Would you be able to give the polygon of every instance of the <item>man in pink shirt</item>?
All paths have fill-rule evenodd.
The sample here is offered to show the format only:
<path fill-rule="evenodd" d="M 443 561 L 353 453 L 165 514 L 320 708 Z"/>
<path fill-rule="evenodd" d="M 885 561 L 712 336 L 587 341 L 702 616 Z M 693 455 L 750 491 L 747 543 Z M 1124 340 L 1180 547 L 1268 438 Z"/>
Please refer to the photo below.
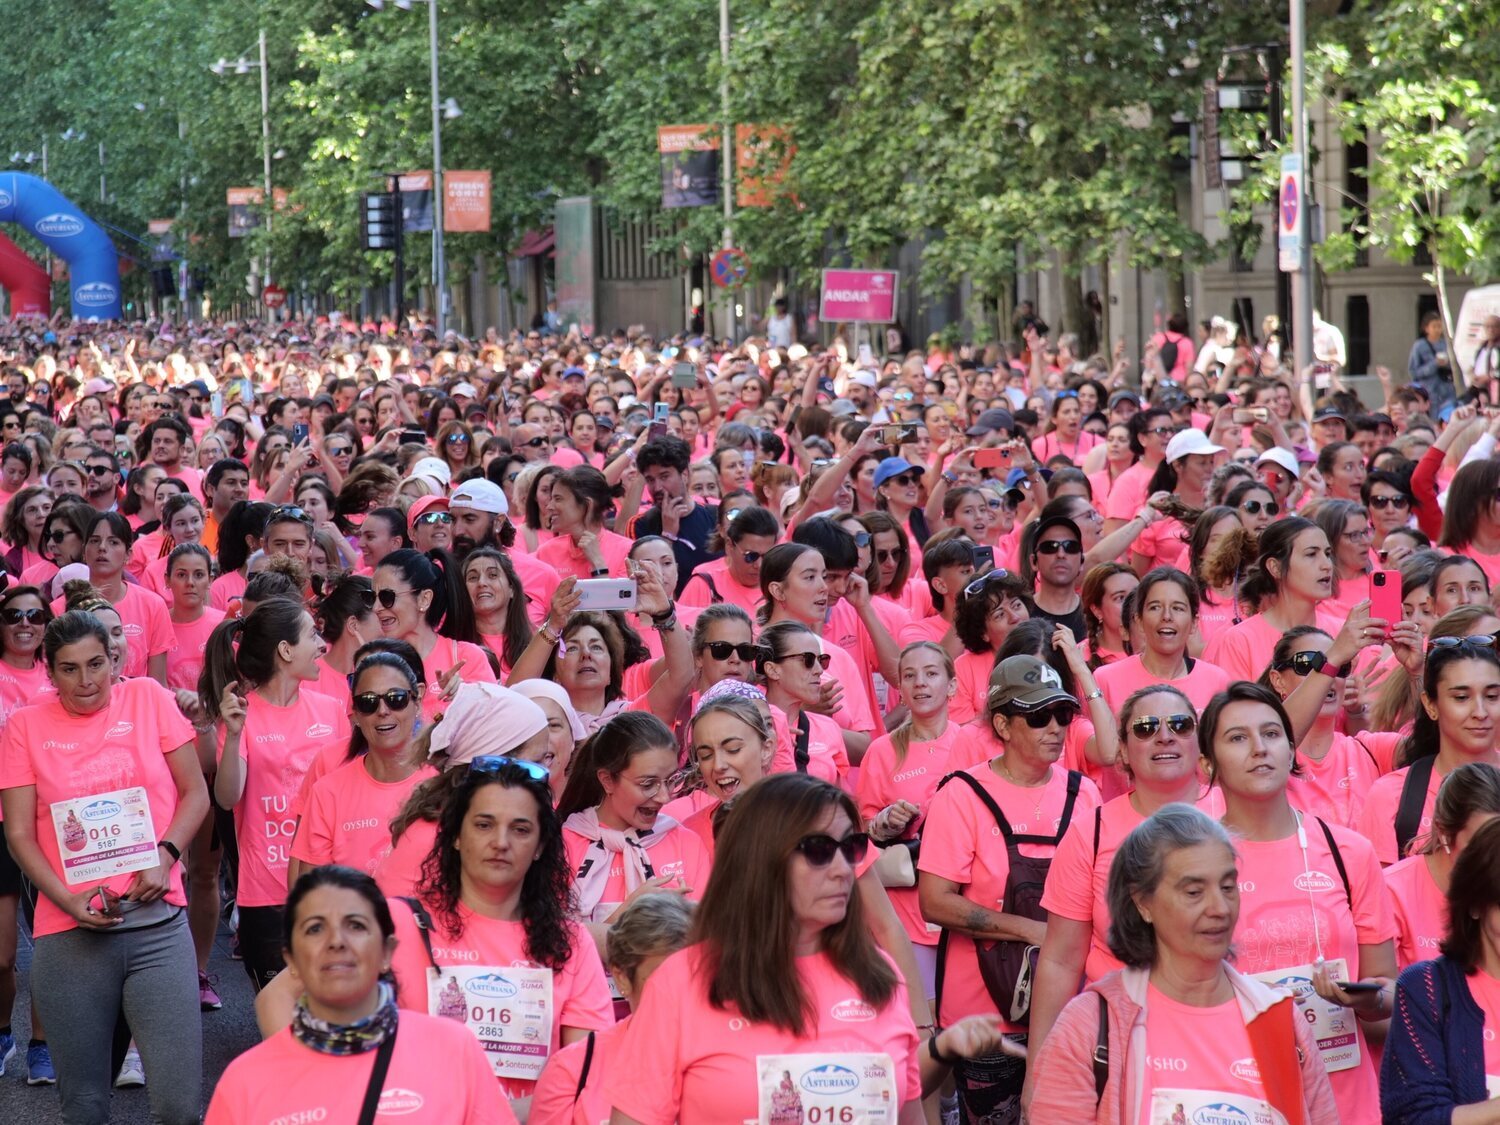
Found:
<path fill-rule="evenodd" d="M 917 641 L 930 641 L 943 645 L 953 656 L 962 649 L 952 628 L 961 594 L 974 574 L 974 544 L 967 537 L 957 536 L 937 542 L 930 541 L 923 555 L 923 572 L 928 584 L 936 614 L 907 624 L 901 632 L 900 640 L 902 647 Z"/>

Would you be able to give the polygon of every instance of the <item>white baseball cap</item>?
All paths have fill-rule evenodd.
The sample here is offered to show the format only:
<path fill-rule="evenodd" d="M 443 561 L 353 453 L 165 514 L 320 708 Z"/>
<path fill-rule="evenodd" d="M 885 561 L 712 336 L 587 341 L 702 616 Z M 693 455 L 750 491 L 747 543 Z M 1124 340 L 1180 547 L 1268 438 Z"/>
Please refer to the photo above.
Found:
<path fill-rule="evenodd" d="M 1171 463 L 1185 456 L 1196 454 L 1215 454 L 1224 451 L 1224 447 L 1212 443 L 1202 431 L 1195 428 L 1189 428 L 1178 433 L 1169 441 L 1166 452 L 1166 461 Z"/>
<path fill-rule="evenodd" d="M 437 484 L 440 492 L 446 492 L 451 480 L 451 471 L 448 465 L 440 459 L 435 457 L 425 457 L 418 460 L 411 468 L 406 479 L 419 478 Z"/>
<path fill-rule="evenodd" d="M 1274 464 L 1288 473 L 1295 479 L 1300 478 L 1300 470 L 1296 456 L 1291 451 L 1278 446 L 1270 449 L 1260 455 L 1255 462 L 1257 466 L 1268 462 Z"/>
<path fill-rule="evenodd" d="M 877 388 L 877 378 L 875 374 L 867 370 L 857 370 L 848 376 L 847 383 L 861 385 L 869 389 L 873 390 Z"/>
<path fill-rule="evenodd" d="M 449 498 L 449 510 L 457 508 L 474 510 L 499 515 L 508 515 L 508 501 L 503 490 L 499 486 L 484 478 L 473 478 L 459 484 L 453 491 Z"/>

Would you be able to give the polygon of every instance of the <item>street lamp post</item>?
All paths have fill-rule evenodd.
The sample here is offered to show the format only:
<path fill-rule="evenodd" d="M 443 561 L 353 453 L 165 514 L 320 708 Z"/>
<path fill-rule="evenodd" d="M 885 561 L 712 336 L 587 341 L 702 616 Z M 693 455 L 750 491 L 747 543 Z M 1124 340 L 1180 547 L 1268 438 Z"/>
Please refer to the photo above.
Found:
<path fill-rule="evenodd" d="M 268 285 L 272 282 L 270 238 L 272 232 L 274 208 L 269 111 L 269 89 L 266 33 L 262 27 L 258 34 L 258 61 L 252 61 L 242 56 L 232 64 L 222 58 L 210 67 L 211 71 L 222 78 L 231 68 L 236 75 L 244 75 L 257 68 L 260 78 L 261 124 L 263 168 L 263 211 L 266 236 L 263 285 Z"/>

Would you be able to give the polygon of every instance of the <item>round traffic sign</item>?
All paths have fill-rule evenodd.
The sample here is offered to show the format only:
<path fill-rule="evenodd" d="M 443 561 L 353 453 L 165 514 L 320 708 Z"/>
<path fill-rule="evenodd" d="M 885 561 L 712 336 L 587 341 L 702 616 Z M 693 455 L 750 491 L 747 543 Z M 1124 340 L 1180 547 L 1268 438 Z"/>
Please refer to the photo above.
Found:
<path fill-rule="evenodd" d="M 713 257 L 710 264 L 711 277 L 715 285 L 726 288 L 734 287 L 743 283 L 749 272 L 751 262 L 744 250 L 737 248 L 728 248 L 718 251 Z"/>
<path fill-rule="evenodd" d="M 1288 230 L 1294 230 L 1297 225 L 1299 208 L 1300 204 L 1297 178 L 1291 175 L 1283 176 L 1280 195 L 1281 220 L 1283 229 Z"/>
<path fill-rule="evenodd" d="M 273 284 L 267 286 L 263 289 L 262 296 L 263 301 L 266 306 L 273 309 L 282 307 L 286 303 L 287 295 L 283 288 Z"/>

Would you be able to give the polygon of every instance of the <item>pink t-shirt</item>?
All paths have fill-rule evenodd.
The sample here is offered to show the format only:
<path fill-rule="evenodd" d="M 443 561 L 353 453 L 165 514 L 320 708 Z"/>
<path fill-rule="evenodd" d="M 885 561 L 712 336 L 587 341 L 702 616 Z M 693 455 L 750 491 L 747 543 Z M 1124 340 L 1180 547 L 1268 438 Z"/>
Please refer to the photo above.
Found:
<path fill-rule="evenodd" d="M 949 771 L 949 752 L 961 728 L 951 720 L 940 736 L 932 741 L 910 741 L 904 760 L 897 765 L 895 748 L 889 735 L 882 736 L 871 743 L 862 761 L 856 792 L 861 818 L 867 823 L 888 806 L 899 800 L 909 801 L 923 810 L 923 814 L 915 818 L 903 835 L 903 839 L 914 839 L 922 830 L 923 819 L 941 780 Z M 936 945 L 941 928 L 927 924 L 921 913 L 916 888 L 894 887 L 888 889 L 889 897 L 911 940 L 922 945 Z"/>
<path fill-rule="evenodd" d="M 1001 834 L 991 814 L 966 783 L 953 780 L 937 792 L 931 801 L 918 862 L 919 871 L 959 884 L 963 898 L 990 910 L 1004 912 L 1004 890 L 1010 869 Z M 987 763 L 964 770 L 979 781 L 1008 819 L 1014 834 L 1057 835 L 1064 826 L 1061 819 L 1066 800 L 1068 772 L 1054 766 L 1044 787 L 1023 788 L 1002 777 Z M 946 1026 L 965 1016 L 998 1013 L 981 979 L 973 939 L 954 932 L 950 935 L 939 1022 Z M 1072 820 L 1091 819 L 1091 810 L 1100 803 L 1097 787 L 1084 777 L 1071 815 Z M 1022 855 L 1046 858 L 1055 855 L 1055 846 L 1021 845 Z M 1024 1030 L 1001 1017 L 1002 1027 L 1008 1031 Z"/>
<path fill-rule="evenodd" d="M 900 647 L 921 641 L 928 641 L 940 644 L 952 627 L 951 623 L 938 614 L 905 624 L 897 638 Z"/>
<path fill-rule="evenodd" d="M 956 724 L 967 724 L 983 713 L 987 703 L 990 677 L 993 671 L 996 654 L 992 651 L 977 653 L 965 651 L 954 659 L 956 691 L 949 704 L 949 718 Z"/>
<path fill-rule="evenodd" d="M 1131 550 L 1146 559 L 1150 567 L 1169 566 L 1187 570 L 1188 546 L 1187 540 L 1190 530 L 1175 518 L 1162 518 L 1145 528 L 1131 544 Z"/>
<path fill-rule="evenodd" d="M 226 617 L 223 611 L 206 606 L 196 621 L 184 622 L 169 621 L 173 637 L 173 644 L 167 655 L 167 686 L 176 689 L 180 688 L 196 692 L 204 661 L 208 639 L 213 630 Z"/>
<path fill-rule="evenodd" d="M 1255 614 L 1223 632 L 1207 635 L 1203 658 L 1219 667 L 1234 680 L 1257 680 L 1270 664 L 1276 645 L 1284 634 L 1259 614 Z M 1332 636 L 1337 634 L 1343 623 L 1343 618 L 1335 619 L 1319 609 L 1314 623 Z"/>
<path fill-rule="evenodd" d="M 1076 466 L 1081 466 L 1086 455 L 1095 447 L 1103 443 L 1103 439 L 1096 434 L 1080 429 L 1074 440 L 1062 441 L 1059 434 L 1054 431 L 1033 439 L 1031 443 L 1031 449 L 1038 462 L 1044 464 L 1053 457 L 1061 455 L 1067 458 Z"/>
<path fill-rule="evenodd" d="M 579 1091 L 579 1079 L 584 1073 L 584 1064 L 589 1045 L 586 1041 L 577 1041 L 564 1047 L 550 1058 L 534 1089 L 528 1117 L 528 1125 L 607 1125 L 611 1115 L 611 1107 L 604 1091 L 604 1077 L 613 1067 L 629 1022 L 628 1018 L 595 1034 L 591 1056 L 583 1088 Z"/>
<path fill-rule="evenodd" d="M 1144 820 L 1133 804 L 1129 795 L 1121 795 L 1081 817 L 1075 815 L 1049 869 L 1041 905 L 1048 912 L 1074 921 L 1093 923 L 1085 970 L 1089 983 L 1123 967 L 1108 949 L 1107 934 L 1111 918 L 1106 899 L 1109 873 L 1113 858 L 1124 838 Z M 1205 790 L 1196 805 L 1216 820 L 1224 814 L 1222 792 L 1216 788 Z M 1095 846 L 1095 826 L 1098 830 L 1097 852 Z"/>
<path fill-rule="evenodd" d="M 144 788 L 155 837 L 160 841 L 178 806 L 177 788 L 165 756 L 193 742 L 193 728 L 181 714 L 171 693 L 153 680 L 142 678 L 112 684 L 108 706 L 88 716 L 73 715 L 55 697 L 18 709 L 9 718 L 0 741 L 0 789 L 34 786 L 36 791 L 35 839 L 51 869 L 66 881 L 62 853 L 65 846 L 71 854 L 87 847 L 78 813 L 60 807 L 83 798 Z M 40 937 L 76 928 L 76 923 L 45 895 L 37 897 L 34 935 Z M 104 884 L 114 893 L 125 893 L 134 877 L 132 872 L 109 879 L 87 879 L 67 883 L 70 890 L 80 892 Z M 185 906 L 180 865 L 172 865 L 167 902 Z M 68 813 L 62 830 L 55 828 L 54 807 Z"/>
<path fill-rule="evenodd" d="M 1397 854 L 1395 824 L 1399 808 L 1401 794 L 1409 767 L 1404 767 L 1384 775 L 1371 785 L 1357 817 L 1357 830 L 1371 842 L 1381 863 L 1387 865 L 1393 864 L 1402 857 Z M 1419 824 L 1411 844 L 1419 847 L 1431 830 L 1433 808 L 1438 790 L 1445 775 L 1435 768 L 1431 771 Z"/>
<path fill-rule="evenodd" d="M 898 976 L 893 996 L 879 1009 L 862 998 L 821 953 L 795 959 L 800 984 L 810 1001 L 808 1031 L 800 1037 L 711 1006 L 707 994 L 708 976 L 701 948 L 690 947 L 667 958 L 649 980 L 603 1083 L 607 1102 L 642 1125 L 763 1120 L 757 1059 L 796 1055 L 787 1070 L 830 1066 L 838 1055 L 887 1055 L 894 1065 L 895 1104 L 891 1108 L 892 1120 L 903 1105 L 920 1099 L 919 1040 L 909 1013 L 905 987 Z"/>
<path fill-rule="evenodd" d="M 671 875 L 681 877 L 691 890 L 687 897 L 696 902 L 705 889 L 712 862 L 698 835 L 677 825 L 661 830 L 661 818 L 657 817 L 660 840 L 645 852 L 655 877 Z M 610 872 L 601 897 L 595 905 L 581 904 L 585 921 L 603 922 L 628 896 L 622 855 L 613 852 L 610 856 Z M 584 837 L 565 827 L 563 831 L 564 846 L 571 869 L 577 872 L 587 856 L 599 854 Z"/>
<path fill-rule="evenodd" d="M 1156 469 L 1148 468 L 1144 463 L 1138 462 L 1122 472 L 1114 481 L 1103 514 L 1106 519 L 1128 521 L 1134 518 L 1143 506 L 1148 496 L 1147 487 Z"/>
<path fill-rule="evenodd" d="M 735 580 L 728 568 L 728 560 L 720 558 L 703 563 L 696 568 L 677 600 L 679 607 L 686 606 L 701 607 L 713 604 L 713 594 L 705 577 L 710 580 L 722 601 L 736 605 L 743 609 L 754 619 L 758 608 L 763 599 L 759 586 L 744 585 Z"/>
<path fill-rule="evenodd" d="M 438 715 L 446 706 L 439 681 L 441 676 L 462 661 L 464 665 L 461 674 L 463 682 L 497 682 L 485 651 L 477 645 L 439 635 L 431 652 L 424 657 L 424 669 L 428 678 L 422 704 L 423 720 L 428 723 L 435 721 Z"/>
<path fill-rule="evenodd" d="M 843 787 L 850 771 L 850 763 L 844 741 L 842 728 L 832 719 L 825 715 L 804 711 L 808 724 L 808 761 L 805 773 Z M 786 739 L 778 738 L 770 772 L 796 772 L 795 741 L 799 733 L 797 727 L 789 727 Z"/>
<path fill-rule="evenodd" d="M 559 1051 L 562 1027 L 602 1030 L 614 1024 L 613 1009 L 604 968 L 593 938 L 580 925 L 569 923 L 571 955 L 561 969 L 552 970 L 553 1016 L 547 1045 L 549 1055 Z M 460 904 L 457 914 L 462 925 L 461 935 L 453 938 L 436 918 L 430 932 L 432 956 L 441 971 L 455 966 L 467 969 L 542 968 L 540 964 L 528 957 L 524 924 L 482 917 Z M 432 964 L 408 903 L 392 899 L 390 906 L 399 943 L 391 964 L 397 980 L 398 1004 L 404 1009 L 429 1013 L 429 972 Z M 522 1098 L 530 1095 L 535 1081 L 510 1077 L 497 1079 L 507 1097 Z"/>
<path fill-rule="evenodd" d="M 39 648 L 34 666 L 28 670 L 19 669 L 0 659 L 0 721 L 12 711 L 37 701 L 39 696 L 51 693 L 53 689 Z"/>
<path fill-rule="evenodd" d="M 591 579 L 593 567 L 570 536 L 560 536 L 540 545 L 535 555 L 537 560 L 554 568 L 560 577 L 574 576 L 580 579 Z M 599 550 L 611 578 L 626 578 L 626 561 L 634 540 L 602 528 L 597 534 Z"/>
<path fill-rule="evenodd" d="M 1096 683 L 1113 713 L 1120 714 L 1125 700 L 1136 690 L 1156 683 L 1168 683 L 1182 691 L 1200 715 L 1214 695 L 1229 685 L 1230 677 L 1223 669 L 1203 659 L 1193 660 L 1191 669 L 1180 679 L 1164 681 L 1150 673 L 1145 667 L 1141 655 L 1132 655 L 1100 667 L 1094 673 Z"/>
<path fill-rule="evenodd" d="M 1492 590 L 1500 583 L 1500 555 L 1493 555 L 1477 552 L 1471 545 L 1451 553 L 1461 554 L 1473 560 L 1487 576 Z"/>
<path fill-rule="evenodd" d="M 329 664 L 325 655 L 319 662 L 319 674 L 317 680 L 310 685 L 313 690 L 336 700 L 347 711 L 350 707 L 351 692 L 347 674 L 340 672 Z"/>
<path fill-rule="evenodd" d="M 1336 617 L 1341 621 L 1346 620 L 1353 607 L 1370 596 L 1370 575 L 1364 574 L 1351 579 L 1344 579 L 1337 582 L 1337 593 L 1321 603 L 1320 608 L 1331 616 Z"/>
<path fill-rule="evenodd" d="M 385 893 L 391 897 L 416 896 L 421 885 L 421 867 L 435 845 L 438 826 L 433 821 L 417 820 L 411 823 L 394 843 L 388 854 L 378 860 L 372 875 Z"/>
<path fill-rule="evenodd" d="M 1321 760 L 1315 760 L 1299 750 L 1297 757 L 1303 776 L 1290 778 L 1288 796 L 1294 806 L 1330 822 L 1356 828 L 1368 793 L 1379 778 L 1392 770 L 1395 749 L 1402 736 L 1393 732 L 1364 732 L 1357 736 L 1334 732 L 1328 751 Z"/>
<path fill-rule="evenodd" d="M 288 1027 L 233 1060 L 218 1081 L 205 1117 L 206 1125 L 266 1125 L 277 1122 L 357 1122 L 377 1052 L 333 1056 L 299 1044 Z M 381 1121 L 463 1122 L 467 1125 L 515 1125 L 515 1115 L 495 1082 L 478 1042 L 462 1025 L 420 1013 L 403 1013 L 376 1117 Z"/>
<path fill-rule="evenodd" d="M 505 552 L 512 563 L 527 601 L 527 615 L 533 626 L 539 626 L 549 612 L 552 598 L 561 582 L 561 578 L 556 569 L 528 554 L 513 548 Z"/>
<path fill-rule="evenodd" d="M 879 673 L 879 653 L 867 627 L 847 599 L 840 598 L 830 607 L 822 635 L 825 647 L 831 642 L 853 658 L 859 674 L 858 680 L 872 709 L 872 716 L 886 713 L 899 704 L 899 693 L 896 685 L 887 685 Z M 911 618 L 905 609 L 886 600 L 872 599 L 873 611 L 893 641 L 897 641 Z M 840 679 L 847 685 L 855 681 Z"/>
<path fill-rule="evenodd" d="M 123 632 L 127 642 L 127 653 L 122 673 L 123 678 L 138 678 L 146 675 L 150 657 L 169 653 L 175 643 L 169 612 L 162 599 L 143 587 L 126 582 L 124 596 L 113 605 L 121 619 Z M 51 604 L 52 613 L 60 616 L 66 609 L 65 599 L 57 598 Z"/>
<path fill-rule="evenodd" d="M 950 770 L 966 769 L 987 763 L 1004 752 L 1004 744 L 994 732 L 992 725 L 982 711 L 973 721 L 961 727 L 950 751 Z M 1078 770 L 1098 783 L 1094 775 L 1105 772 L 1088 760 L 1085 752 L 1086 744 L 1094 735 L 1094 727 L 1087 718 L 1079 717 L 1068 726 L 1062 759 L 1056 764 L 1064 768 Z"/>
<path fill-rule="evenodd" d="M 437 773 L 425 765 L 400 782 L 380 783 L 369 774 L 363 755 L 327 773 L 314 784 L 303 807 L 291 849 L 292 856 L 313 867 L 336 862 L 372 874 L 391 849 L 389 825 L 414 789 Z"/>
<path fill-rule="evenodd" d="M 1254 1061 L 1254 1053 L 1237 996 L 1215 1006 L 1201 1007 L 1184 1004 L 1165 995 L 1153 985 L 1148 985 L 1145 1009 L 1145 1055 L 1140 1086 L 1139 1122 L 1162 1120 L 1150 1114 L 1156 1089 L 1181 1089 L 1208 1090 L 1265 1101 L 1267 1092 L 1255 1066 L 1244 1066 L 1246 1060 Z M 1243 1114 L 1235 1111 L 1223 1113 L 1223 1120 L 1241 1121 Z M 1193 1120 L 1220 1120 L 1219 1116 L 1195 1115 Z"/>
<path fill-rule="evenodd" d="M 216 578 L 210 586 L 210 603 L 213 608 L 227 611 L 232 602 L 242 598 L 248 585 L 248 578 L 238 571 L 231 571 Z"/>
<path fill-rule="evenodd" d="M 1417 962 L 1436 958 L 1439 954 L 1439 946 L 1447 931 L 1448 903 L 1445 895 L 1436 885 L 1425 855 L 1413 855 L 1384 869 L 1383 874 L 1392 904 L 1398 932 L 1396 946 L 1398 970 Z"/>
<path fill-rule="evenodd" d="M 1311 817 L 1305 821 L 1306 865 L 1297 835 L 1274 841 L 1236 840 L 1239 857 L 1240 913 L 1235 935 L 1236 968 L 1252 974 L 1309 966 L 1320 955 L 1329 960 L 1344 958 L 1351 978 L 1358 980 L 1360 945 L 1377 945 L 1396 938 L 1397 930 L 1374 849 L 1360 834 L 1339 825 L 1329 825 L 1347 872 L 1353 909 L 1321 828 Z M 1355 1067 L 1329 1073 L 1342 1120 L 1371 1123 L 1380 1119 L 1376 1075 L 1372 1054 L 1360 1030 L 1360 1063 Z M 1351 1012 L 1350 1023 L 1359 1027 Z"/>
<path fill-rule="evenodd" d="M 295 799 L 311 760 L 328 744 L 347 745 L 351 728 L 346 714 L 334 700 L 303 688 L 294 703 L 286 707 L 273 706 L 258 692 L 249 693 L 244 728 L 240 736 L 240 750 L 245 762 L 245 788 L 234 809 L 239 852 L 239 902 L 240 906 L 282 906 L 287 896 L 287 868 L 296 827 Z M 223 729 L 219 733 L 219 757 L 223 755 Z"/>
<path fill-rule="evenodd" d="M 46 591 L 46 586 L 57 574 L 59 570 L 55 563 L 44 559 L 35 563 L 21 572 L 19 584 L 36 586 L 43 589 L 45 597 Z"/>

